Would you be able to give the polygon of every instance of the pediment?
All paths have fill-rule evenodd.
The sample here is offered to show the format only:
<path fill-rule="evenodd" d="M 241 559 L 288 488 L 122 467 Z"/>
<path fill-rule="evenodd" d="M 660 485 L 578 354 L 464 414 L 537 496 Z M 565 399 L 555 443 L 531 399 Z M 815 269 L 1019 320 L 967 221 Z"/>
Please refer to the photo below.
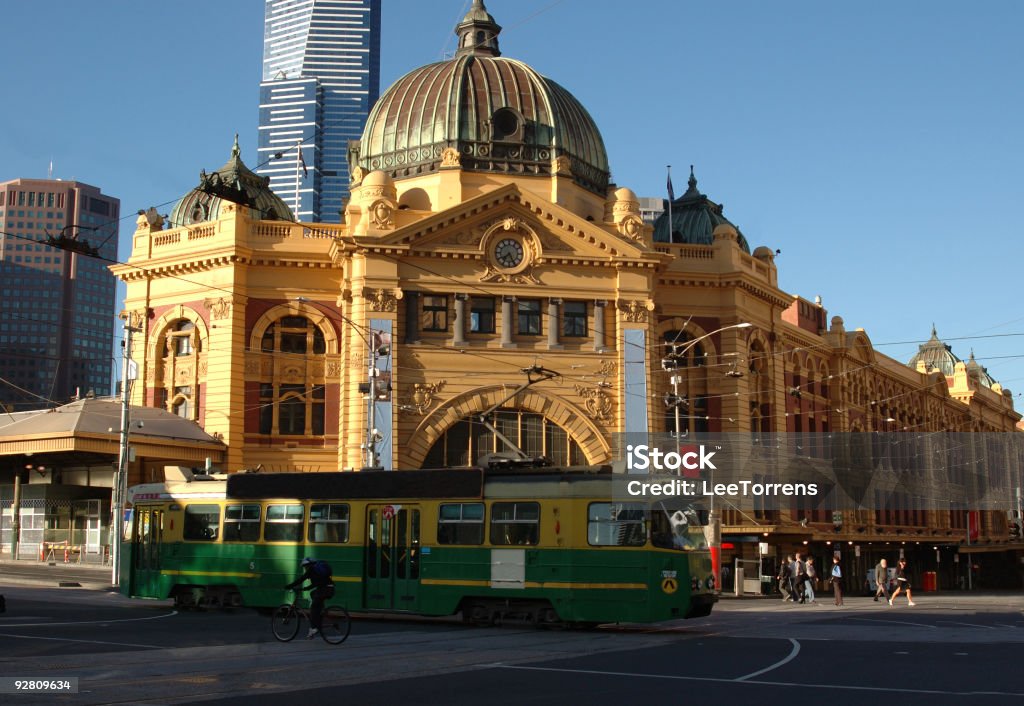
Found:
<path fill-rule="evenodd" d="M 622 236 L 609 225 L 585 220 L 567 209 L 530 193 L 525 193 L 513 184 L 474 198 L 396 230 L 381 238 L 372 239 L 381 246 L 404 246 L 408 255 L 444 253 L 462 256 L 482 256 L 501 234 L 517 235 L 537 249 L 534 255 L 538 262 L 573 260 L 579 261 L 638 260 L 648 261 L 659 256 L 639 241 Z M 368 245 L 370 238 L 361 238 L 359 243 Z"/>

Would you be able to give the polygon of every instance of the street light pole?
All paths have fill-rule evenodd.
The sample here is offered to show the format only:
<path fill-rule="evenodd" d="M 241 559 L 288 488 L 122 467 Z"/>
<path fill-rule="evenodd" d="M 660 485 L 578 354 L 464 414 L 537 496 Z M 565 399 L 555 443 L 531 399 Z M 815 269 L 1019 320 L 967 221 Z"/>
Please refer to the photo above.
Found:
<path fill-rule="evenodd" d="M 709 503 L 709 512 L 708 521 L 711 528 L 711 537 L 709 543 L 712 559 L 712 566 L 716 589 L 720 589 L 721 585 L 720 576 L 720 561 L 721 528 L 720 519 L 715 509 L 714 494 L 712 494 Z M 753 325 L 748 322 L 742 322 L 717 329 L 696 338 L 689 342 L 679 351 L 674 354 L 674 358 L 684 358 L 700 342 L 712 336 L 727 330 L 733 329 L 748 328 Z M 681 428 L 679 409 L 680 401 L 678 394 L 679 377 L 674 371 L 671 380 L 673 387 L 674 418 L 676 443 L 679 443 Z M 714 478 L 712 469 L 710 479 L 713 485 Z"/>
<path fill-rule="evenodd" d="M 131 354 L 132 334 L 140 330 L 130 326 L 130 320 L 126 319 L 124 324 L 123 357 L 121 389 L 121 420 L 118 464 L 112 490 L 111 547 L 111 582 L 113 586 L 120 586 L 120 568 L 123 531 L 121 526 L 123 510 L 127 493 L 127 468 L 129 460 L 129 447 L 128 440 L 130 420 L 129 378 L 133 379 Z"/>

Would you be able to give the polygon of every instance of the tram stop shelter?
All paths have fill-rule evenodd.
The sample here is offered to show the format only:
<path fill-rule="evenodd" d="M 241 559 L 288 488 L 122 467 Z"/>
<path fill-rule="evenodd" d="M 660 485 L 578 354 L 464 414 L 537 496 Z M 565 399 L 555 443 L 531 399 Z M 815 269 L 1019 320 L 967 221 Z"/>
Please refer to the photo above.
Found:
<path fill-rule="evenodd" d="M 109 557 L 111 496 L 115 481 L 121 440 L 121 402 L 113 398 L 83 399 L 51 409 L 0 414 L 0 559 L 101 562 Z M 206 433 L 198 424 L 156 407 L 130 407 L 129 452 L 127 485 L 161 479 L 165 464 L 199 468 L 223 463 L 226 447 L 220 439 Z M 14 514 L 17 510 L 20 523 L 18 538 L 13 537 Z M 19 482 L 18 505 L 15 509 L 15 478 Z"/>

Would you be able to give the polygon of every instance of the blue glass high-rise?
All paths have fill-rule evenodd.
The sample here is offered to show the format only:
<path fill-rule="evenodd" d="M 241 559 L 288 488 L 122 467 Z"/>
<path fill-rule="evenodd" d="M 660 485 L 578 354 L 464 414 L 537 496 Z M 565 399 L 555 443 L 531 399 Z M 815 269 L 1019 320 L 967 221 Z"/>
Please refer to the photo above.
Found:
<path fill-rule="evenodd" d="M 380 0 L 266 0 L 263 69 L 260 94 L 258 173 L 270 177 L 272 190 L 292 208 L 297 220 L 308 222 L 339 222 L 343 201 L 348 198 L 349 174 L 347 157 L 348 141 L 360 138 L 368 113 L 379 96 Z"/>

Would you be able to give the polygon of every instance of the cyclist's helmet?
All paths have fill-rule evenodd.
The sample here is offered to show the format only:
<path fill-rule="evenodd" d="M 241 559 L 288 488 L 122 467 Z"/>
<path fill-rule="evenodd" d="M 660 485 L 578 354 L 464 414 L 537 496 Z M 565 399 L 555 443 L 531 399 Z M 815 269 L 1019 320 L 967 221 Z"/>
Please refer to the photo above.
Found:
<path fill-rule="evenodd" d="M 314 559 L 313 559 L 309 557 L 304 557 L 301 562 L 300 565 L 304 567 L 314 563 Z"/>

